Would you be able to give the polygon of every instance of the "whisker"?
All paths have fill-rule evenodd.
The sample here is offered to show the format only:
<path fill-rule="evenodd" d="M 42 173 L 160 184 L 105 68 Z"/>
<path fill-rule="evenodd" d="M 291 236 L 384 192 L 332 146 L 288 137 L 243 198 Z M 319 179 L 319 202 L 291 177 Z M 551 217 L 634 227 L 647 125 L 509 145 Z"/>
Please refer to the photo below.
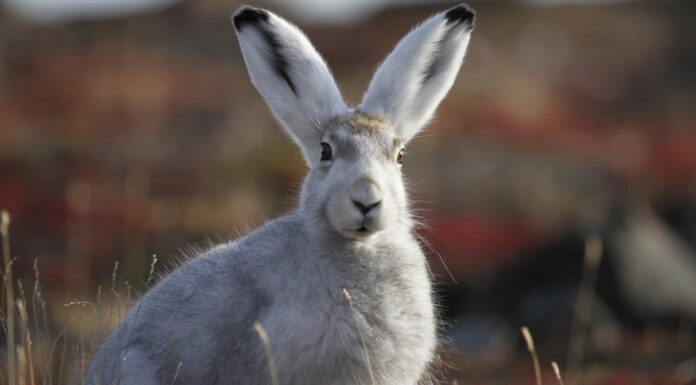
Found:
<path fill-rule="evenodd" d="M 423 244 L 438 257 L 442 265 L 446 272 L 447 273 L 454 284 L 458 284 L 458 282 L 453 275 L 444 260 L 444 259 L 438 251 L 434 249 L 434 248 L 427 239 L 423 236 L 417 233 L 415 233 L 417 238 L 420 239 Z"/>

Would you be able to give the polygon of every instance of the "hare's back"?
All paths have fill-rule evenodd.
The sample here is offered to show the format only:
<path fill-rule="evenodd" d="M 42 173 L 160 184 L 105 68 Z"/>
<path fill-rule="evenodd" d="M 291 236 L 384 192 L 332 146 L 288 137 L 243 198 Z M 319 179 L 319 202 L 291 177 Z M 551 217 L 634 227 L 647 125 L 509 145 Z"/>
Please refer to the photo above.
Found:
<path fill-rule="evenodd" d="M 192 383 L 206 384 L 200 378 L 210 378 L 212 383 L 222 361 L 233 360 L 240 373 L 226 375 L 238 376 L 240 380 L 249 381 L 248 377 L 266 373 L 261 369 L 263 352 L 253 325 L 270 302 L 267 276 L 277 269 L 281 254 L 289 249 L 286 243 L 298 244 L 288 232 L 296 223 L 282 218 L 269 223 L 239 240 L 217 246 L 183 264 L 151 289 L 131 310 L 127 318 L 109 338 L 93 363 L 93 371 L 110 367 L 109 363 L 121 361 L 124 355 L 132 356 L 133 360 L 146 361 L 132 364 L 141 367 L 155 367 L 159 376 L 177 373 L 177 378 L 182 381 L 190 376 Z M 117 373 L 119 369 L 115 367 L 108 371 Z"/>

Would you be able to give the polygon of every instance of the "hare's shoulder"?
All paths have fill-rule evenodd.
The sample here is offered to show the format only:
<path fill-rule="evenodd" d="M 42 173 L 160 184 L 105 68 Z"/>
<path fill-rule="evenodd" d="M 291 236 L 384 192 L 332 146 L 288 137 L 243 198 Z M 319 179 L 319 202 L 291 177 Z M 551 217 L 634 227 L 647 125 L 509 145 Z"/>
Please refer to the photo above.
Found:
<path fill-rule="evenodd" d="M 154 343 L 175 331 L 180 340 L 190 344 L 206 341 L 212 343 L 216 337 L 209 334 L 206 330 L 225 330 L 230 327 L 243 330 L 249 329 L 258 316 L 270 304 L 272 295 L 267 286 L 269 270 L 278 268 L 276 258 L 280 251 L 288 248 L 287 243 L 298 243 L 293 237 L 286 234 L 287 230 L 299 223 L 293 218 L 284 217 L 270 222 L 238 240 L 218 245 L 184 263 L 156 285 L 134 306 L 122 328 L 135 328 L 132 338 Z"/>
<path fill-rule="evenodd" d="M 265 279 L 265 275 L 285 259 L 290 251 L 303 243 L 304 233 L 302 222 L 295 216 L 290 215 L 270 221 L 261 227 L 238 239 L 217 245 L 183 263 L 151 290 L 150 295 L 160 300 L 170 297 L 181 300 L 195 296 L 233 296 L 237 293 L 242 293 Z"/>

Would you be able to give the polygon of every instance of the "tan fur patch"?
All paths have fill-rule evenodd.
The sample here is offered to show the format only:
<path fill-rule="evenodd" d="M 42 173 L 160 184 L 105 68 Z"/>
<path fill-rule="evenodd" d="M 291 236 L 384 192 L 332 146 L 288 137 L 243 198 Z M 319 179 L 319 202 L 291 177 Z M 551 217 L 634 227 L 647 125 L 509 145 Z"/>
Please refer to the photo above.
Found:
<path fill-rule="evenodd" d="M 360 134 L 374 135 L 383 130 L 387 130 L 391 131 L 391 127 L 387 121 L 379 116 L 369 115 L 359 112 L 355 112 L 354 114 L 338 118 L 331 122 L 331 124 L 341 124 Z"/>

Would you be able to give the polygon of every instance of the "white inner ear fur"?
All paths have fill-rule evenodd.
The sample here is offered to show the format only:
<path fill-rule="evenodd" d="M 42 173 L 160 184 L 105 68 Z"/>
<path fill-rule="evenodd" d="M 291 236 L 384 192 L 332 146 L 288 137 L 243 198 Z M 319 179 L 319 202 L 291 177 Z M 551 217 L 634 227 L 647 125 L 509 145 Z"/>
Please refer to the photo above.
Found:
<path fill-rule="evenodd" d="M 308 164 L 313 167 L 318 161 L 319 145 L 321 134 L 321 125 L 333 117 L 348 114 L 348 109 L 326 64 L 303 33 L 298 28 L 272 13 L 264 10 L 249 8 L 245 8 L 233 17 L 244 59 L 252 82 L 269 105 L 274 115 L 284 128 L 301 148 Z"/>
<path fill-rule="evenodd" d="M 464 6 L 459 6 L 447 12 L 435 15 L 413 30 L 400 41 L 394 50 L 379 67 L 358 110 L 371 114 L 381 115 L 390 121 L 399 135 L 407 142 L 422 129 L 433 116 L 437 107 L 453 84 L 464 57 L 473 25 L 473 13 Z"/>

